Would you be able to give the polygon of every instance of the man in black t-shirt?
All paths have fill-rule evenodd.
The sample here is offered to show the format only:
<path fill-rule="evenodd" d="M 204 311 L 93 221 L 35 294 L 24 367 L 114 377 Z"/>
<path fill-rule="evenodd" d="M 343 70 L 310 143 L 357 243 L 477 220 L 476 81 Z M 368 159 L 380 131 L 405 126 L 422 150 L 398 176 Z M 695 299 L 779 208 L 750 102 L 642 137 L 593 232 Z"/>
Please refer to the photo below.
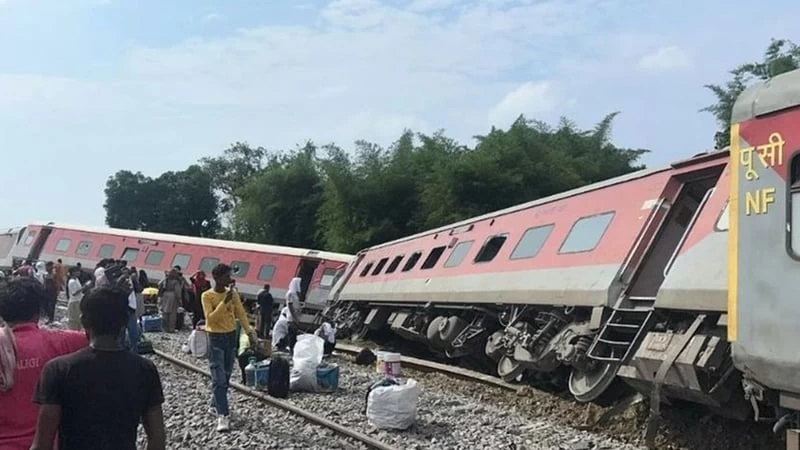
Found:
<path fill-rule="evenodd" d="M 135 450 L 138 425 L 142 422 L 148 438 L 147 450 L 165 450 L 166 440 L 161 404 L 164 400 L 159 374 L 151 361 L 127 350 L 124 345 L 124 334 L 129 315 L 128 306 L 128 293 L 123 288 L 106 286 L 90 290 L 81 301 L 82 324 L 90 340 L 90 347 L 67 356 L 54 359 L 45 364 L 33 400 L 40 405 L 36 434 L 31 450 L 51 450 L 57 433 L 59 439 L 58 450 Z"/>
<path fill-rule="evenodd" d="M 263 289 L 258 293 L 257 300 L 260 312 L 259 320 L 260 324 L 258 329 L 259 337 L 263 339 L 269 338 L 269 333 L 272 326 L 272 314 L 274 299 L 270 292 L 270 284 L 265 284 Z"/>

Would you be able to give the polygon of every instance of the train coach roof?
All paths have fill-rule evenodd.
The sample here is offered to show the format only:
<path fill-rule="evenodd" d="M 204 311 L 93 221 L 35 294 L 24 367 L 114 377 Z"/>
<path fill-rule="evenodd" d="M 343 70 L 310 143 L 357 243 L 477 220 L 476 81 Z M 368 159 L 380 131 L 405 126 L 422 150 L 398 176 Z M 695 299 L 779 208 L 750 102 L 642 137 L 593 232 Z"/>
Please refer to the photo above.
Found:
<path fill-rule="evenodd" d="M 735 103 L 732 112 L 731 123 L 740 123 L 764 115 L 800 105 L 800 68 L 774 77 L 766 81 L 749 87 L 742 92 Z"/>
<path fill-rule="evenodd" d="M 244 242 L 192 237 L 170 234 L 148 232 L 101 227 L 96 227 L 50 223 L 34 223 L 31 225 L 52 227 L 58 229 L 65 229 L 84 232 L 116 235 L 118 236 L 159 241 L 167 241 L 191 245 L 197 245 L 258 252 L 288 255 L 346 262 L 350 262 L 354 257 L 353 255 L 315 250 Z"/>
<path fill-rule="evenodd" d="M 363 249 L 362 252 L 367 250 L 380 248 L 435 233 L 439 233 L 486 219 L 494 218 L 566 198 L 600 189 L 651 175 L 657 173 L 670 170 L 669 166 L 657 169 L 645 169 L 634 172 L 574 189 L 496 211 L 426 231 L 402 238 Z"/>

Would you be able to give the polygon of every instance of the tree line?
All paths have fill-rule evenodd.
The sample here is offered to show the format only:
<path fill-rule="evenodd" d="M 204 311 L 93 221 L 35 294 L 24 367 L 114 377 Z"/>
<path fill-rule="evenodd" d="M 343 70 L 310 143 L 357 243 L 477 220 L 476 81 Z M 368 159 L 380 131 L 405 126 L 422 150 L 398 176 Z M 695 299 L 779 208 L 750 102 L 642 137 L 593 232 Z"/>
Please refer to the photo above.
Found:
<path fill-rule="evenodd" d="M 592 129 L 582 129 L 564 117 L 554 126 L 521 116 L 507 129 L 491 128 L 487 134 L 474 137 L 475 145 L 465 146 L 440 131 L 429 135 L 406 130 L 389 148 L 359 140 L 349 150 L 334 144 L 319 145 L 311 142 L 283 152 L 237 142 L 218 156 L 205 157 L 182 171 L 166 172 L 155 178 L 123 170 L 110 177 L 106 185 L 106 223 L 113 227 L 301 247 L 352 253 L 369 246 L 516 204 L 543 197 L 641 169 L 640 160 L 646 149 L 616 147 L 609 138 L 616 112 L 603 117 Z M 714 139 L 718 148 L 727 147 L 730 112 L 736 98 L 749 83 L 800 67 L 800 48 L 788 40 L 772 40 L 761 62 L 744 64 L 731 71 L 732 79 L 724 85 L 707 85 L 718 100 L 702 110 L 714 114 L 720 127 Z"/>

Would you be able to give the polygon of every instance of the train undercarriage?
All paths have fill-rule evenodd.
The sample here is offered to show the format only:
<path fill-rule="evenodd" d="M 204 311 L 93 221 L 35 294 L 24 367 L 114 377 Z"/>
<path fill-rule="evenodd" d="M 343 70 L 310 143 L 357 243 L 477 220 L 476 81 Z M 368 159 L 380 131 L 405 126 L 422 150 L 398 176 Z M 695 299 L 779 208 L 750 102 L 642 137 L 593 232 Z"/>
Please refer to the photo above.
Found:
<path fill-rule="evenodd" d="M 745 400 L 740 373 L 733 366 L 730 356 L 730 347 L 725 338 L 724 316 L 657 310 L 652 321 L 640 330 L 627 358 L 620 356 L 615 361 L 590 355 L 591 346 L 601 344 L 598 338 L 609 313 L 607 308 L 540 307 L 487 305 L 483 306 L 423 305 L 339 302 L 329 307 L 325 314 L 336 324 L 340 339 L 363 339 L 370 333 L 390 331 L 404 340 L 426 345 L 431 351 L 455 361 L 469 359 L 483 361 L 487 370 L 509 382 L 530 382 L 537 385 L 547 384 L 560 388 L 567 388 L 578 401 L 607 403 L 618 399 L 619 389 L 609 389 L 617 379 L 649 398 L 651 405 L 680 400 L 704 405 L 717 414 L 742 420 L 752 416 L 751 404 Z M 614 355 L 615 348 L 596 353 Z"/>

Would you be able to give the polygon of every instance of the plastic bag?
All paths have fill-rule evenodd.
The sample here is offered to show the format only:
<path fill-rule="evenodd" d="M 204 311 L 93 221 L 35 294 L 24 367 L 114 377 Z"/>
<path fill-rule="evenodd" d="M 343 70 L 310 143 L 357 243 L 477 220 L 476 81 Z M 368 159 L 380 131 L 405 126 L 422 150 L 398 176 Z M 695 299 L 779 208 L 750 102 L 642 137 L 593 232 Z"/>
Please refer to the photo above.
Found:
<path fill-rule="evenodd" d="M 324 350 L 324 340 L 317 336 L 309 334 L 298 335 L 297 341 L 294 347 L 293 358 L 293 365 L 290 376 L 290 387 L 292 391 L 300 391 L 317 392 L 317 368 L 322 361 Z"/>
<path fill-rule="evenodd" d="M 408 379 L 406 383 L 389 386 L 376 387 L 369 393 L 367 401 L 367 416 L 369 424 L 377 428 L 405 430 L 413 424 L 416 418 L 419 395 L 421 389 L 418 383 L 412 379 Z"/>
<path fill-rule="evenodd" d="M 198 358 L 206 358 L 208 355 L 208 350 L 209 344 L 208 335 L 203 328 L 196 328 L 190 334 L 188 340 L 189 349 L 194 356 Z"/>

